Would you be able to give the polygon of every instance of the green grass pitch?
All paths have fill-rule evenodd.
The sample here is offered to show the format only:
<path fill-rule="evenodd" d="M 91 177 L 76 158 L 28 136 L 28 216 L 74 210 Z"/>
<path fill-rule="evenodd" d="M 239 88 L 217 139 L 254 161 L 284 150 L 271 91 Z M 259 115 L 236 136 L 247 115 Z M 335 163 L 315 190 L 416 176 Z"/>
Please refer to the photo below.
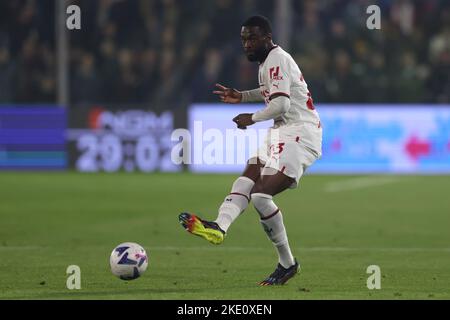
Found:
<path fill-rule="evenodd" d="M 259 287 L 257 283 L 274 270 L 277 260 L 276 253 L 261 227 L 257 214 L 252 206 L 232 225 L 223 245 L 215 246 L 184 231 L 178 223 L 177 215 L 183 211 L 192 211 L 205 218 L 213 218 L 237 175 L 149 174 L 128 174 L 30 173 L 0 172 L 0 299 L 385 299 L 450 299 L 450 180 L 448 176 L 383 176 L 375 177 L 306 175 L 301 181 L 301 187 L 282 194 L 274 198 L 283 213 L 292 250 L 303 266 L 301 273 L 282 287 Z M 145 247 L 149 256 L 149 268 L 141 278 L 131 281 L 122 281 L 112 275 L 109 269 L 109 256 L 115 245 L 127 241 L 137 242 Z M 81 290 L 68 290 L 66 269 L 70 264 L 81 267 Z M 369 265 L 378 265 L 381 269 L 381 290 L 368 290 L 366 269 Z"/>

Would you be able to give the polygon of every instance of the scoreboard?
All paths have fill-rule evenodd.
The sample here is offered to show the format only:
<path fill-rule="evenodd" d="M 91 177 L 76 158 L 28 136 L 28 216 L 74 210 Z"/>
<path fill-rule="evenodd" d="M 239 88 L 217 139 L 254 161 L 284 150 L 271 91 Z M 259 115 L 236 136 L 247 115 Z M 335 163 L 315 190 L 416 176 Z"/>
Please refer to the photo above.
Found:
<path fill-rule="evenodd" d="M 70 127 L 67 131 L 67 139 L 69 154 L 69 165 L 82 172 L 114 172 L 118 171 L 135 172 L 152 172 L 156 171 L 169 172 L 180 171 L 182 166 L 174 164 L 171 160 L 172 145 L 171 136 L 174 126 L 174 114 L 169 111 L 164 111 L 159 114 L 151 110 L 137 109 L 112 110 L 97 106 L 86 109 L 71 110 Z"/>

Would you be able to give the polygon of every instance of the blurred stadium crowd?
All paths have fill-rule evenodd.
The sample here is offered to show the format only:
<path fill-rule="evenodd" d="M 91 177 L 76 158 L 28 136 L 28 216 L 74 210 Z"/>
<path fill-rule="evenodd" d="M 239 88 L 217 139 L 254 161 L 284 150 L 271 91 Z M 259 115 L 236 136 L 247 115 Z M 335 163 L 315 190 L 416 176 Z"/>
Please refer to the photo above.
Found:
<path fill-rule="evenodd" d="M 247 61 L 242 51 L 239 35 L 241 24 L 245 18 L 256 13 L 265 15 L 275 22 L 275 1 L 239 0 L 191 0 L 187 1 L 165 0 L 80 0 L 70 2 L 81 7 L 81 30 L 70 31 L 70 101 L 73 105 L 96 102 L 119 104 L 145 103 L 157 106 L 178 106 L 186 103 L 217 101 L 211 93 L 214 83 L 218 82 L 241 89 L 257 88 L 257 66 Z M 450 0 L 387 0 L 381 1 L 311 0 L 299 1 L 293 0 L 287 49 L 299 64 L 316 101 L 333 103 L 354 102 L 411 102 L 450 103 Z M 0 2 L 0 103 L 55 103 L 57 90 L 54 0 L 9 0 Z M 375 3 L 381 7 L 382 30 L 367 30 L 366 25 L 366 7 Z M 274 22 L 274 40 L 277 44 L 278 31 Z"/>

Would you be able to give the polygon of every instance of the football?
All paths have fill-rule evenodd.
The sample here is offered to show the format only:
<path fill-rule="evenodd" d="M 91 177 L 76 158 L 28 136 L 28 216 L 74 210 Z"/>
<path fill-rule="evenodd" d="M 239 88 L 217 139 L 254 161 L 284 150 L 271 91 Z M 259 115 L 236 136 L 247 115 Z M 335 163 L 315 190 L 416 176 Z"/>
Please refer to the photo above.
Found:
<path fill-rule="evenodd" d="M 110 258 L 110 262 L 111 272 L 116 276 L 123 280 L 132 280 L 137 278 L 141 276 L 146 270 L 148 266 L 148 258 L 145 249 L 137 243 L 127 242 L 120 244 L 114 248 L 111 254 Z"/>

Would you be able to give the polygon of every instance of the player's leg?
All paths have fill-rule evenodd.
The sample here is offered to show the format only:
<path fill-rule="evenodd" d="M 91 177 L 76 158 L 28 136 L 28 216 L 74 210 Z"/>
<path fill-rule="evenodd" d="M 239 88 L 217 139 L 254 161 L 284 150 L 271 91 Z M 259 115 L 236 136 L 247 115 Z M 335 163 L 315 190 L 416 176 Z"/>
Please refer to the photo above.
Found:
<path fill-rule="evenodd" d="M 219 209 L 218 215 L 216 221 L 206 221 L 191 213 L 182 213 L 179 217 L 180 222 L 187 231 L 193 234 L 201 237 L 214 244 L 219 244 L 223 242 L 226 233 L 229 227 L 247 207 L 250 200 L 250 193 L 255 183 L 259 178 L 261 170 L 264 165 L 258 158 L 254 159 L 250 159 L 242 175 L 236 179 L 232 186 L 231 192 L 225 198 Z"/>
<path fill-rule="evenodd" d="M 270 168 L 263 169 L 265 170 L 271 170 L 270 174 L 262 174 L 252 190 L 251 199 L 257 212 L 259 213 L 261 223 L 268 237 L 276 248 L 279 258 L 279 263 L 275 271 L 259 284 L 264 285 L 276 285 L 283 284 L 297 273 L 299 268 L 298 263 L 292 254 L 289 244 L 286 229 L 283 222 L 282 214 L 280 210 L 273 201 L 272 197 L 277 194 L 285 190 L 295 183 L 295 179 L 287 176 L 283 173 Z"/>
<path fill-rule="evenodd" d="M 260 178 L 261 171 L 264 165 L 258 157 L 254 159 L 250 159 L 242 175 L 235 180 L 233 184 L 230 192 L 225 198 L 219 209 L 217 218 L 215 221 L 224 232 L 227 232 L 230 226 L 247 207 L 250 201 L 250 194 L 255 184 Z"/>

